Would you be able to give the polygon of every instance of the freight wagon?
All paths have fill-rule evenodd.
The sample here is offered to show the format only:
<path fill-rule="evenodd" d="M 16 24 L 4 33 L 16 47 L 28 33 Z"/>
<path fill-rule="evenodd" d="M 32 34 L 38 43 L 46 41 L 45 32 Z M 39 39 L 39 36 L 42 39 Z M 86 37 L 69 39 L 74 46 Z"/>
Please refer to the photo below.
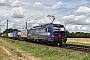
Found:
<path fill-rule="evenodd" d="M 20 30 L 22 31 L 18 32 L 18 39 L 23 41 L 26 40 L 27 40 L 28 34 L 28 29 L 24 30 Z"/>

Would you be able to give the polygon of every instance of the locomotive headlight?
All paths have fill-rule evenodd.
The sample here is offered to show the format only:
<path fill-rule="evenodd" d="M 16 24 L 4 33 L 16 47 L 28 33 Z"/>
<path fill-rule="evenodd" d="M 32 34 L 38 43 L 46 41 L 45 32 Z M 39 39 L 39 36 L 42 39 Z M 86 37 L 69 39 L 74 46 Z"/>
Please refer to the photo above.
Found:
<path fill-rule="evenodd" d="M 54 34 L 52 34 L 52 37 L 54 37 Z"/>
<path fill-rule="evenodd" d="M 66 38 L 66 35 L 65 36 Z"/>

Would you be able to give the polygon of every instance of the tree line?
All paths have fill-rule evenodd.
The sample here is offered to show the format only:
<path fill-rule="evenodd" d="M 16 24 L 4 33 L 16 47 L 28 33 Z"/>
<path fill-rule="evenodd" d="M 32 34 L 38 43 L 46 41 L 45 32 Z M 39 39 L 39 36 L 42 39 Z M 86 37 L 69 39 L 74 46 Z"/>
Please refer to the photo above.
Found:
<path fill-rule="evenodd" d="M 6 30 L 2 32 L 4 33 L 12 33 L 14 31 L 19 31 L 16 29 L 8 28 L 10 29 L 4 29 Z"/>
<path fill-rule="evenodd" d="M 66 33 L 66 37 L 69 38 L 90 38 L 90 33 L 80 32 L 69 32 L 67 29 Z"/>

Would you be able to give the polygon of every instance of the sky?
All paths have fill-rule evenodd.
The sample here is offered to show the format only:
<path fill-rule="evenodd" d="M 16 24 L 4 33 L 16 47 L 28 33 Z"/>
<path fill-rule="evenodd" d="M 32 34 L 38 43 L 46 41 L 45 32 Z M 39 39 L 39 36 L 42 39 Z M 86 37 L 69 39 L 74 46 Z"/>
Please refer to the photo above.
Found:
<path fill-rule="evenodd" d="M 7 23 L 7 18 L 8 20 L 8 28 L 18 29 L 20 30 L 25 29 L 26 22 L 27 22 L 28 28 L 29 29 L 33 27 L 34 26 L 40 25 L 41 24 L 50 23 L 52 22 L 52 18 L 51 17 L 47 17 L 47 15 L 55 16 L 55 21 L 52 23 L 59 24 L 63 24 L 65 26 L 66 30 L 70 31 L 71 32 L 90 32 L 90 7 L 89 3 L 90 5 L 90 0 L 0 0 L 0 24 L 1 32 L 2 32 L 6 29 Z"/>

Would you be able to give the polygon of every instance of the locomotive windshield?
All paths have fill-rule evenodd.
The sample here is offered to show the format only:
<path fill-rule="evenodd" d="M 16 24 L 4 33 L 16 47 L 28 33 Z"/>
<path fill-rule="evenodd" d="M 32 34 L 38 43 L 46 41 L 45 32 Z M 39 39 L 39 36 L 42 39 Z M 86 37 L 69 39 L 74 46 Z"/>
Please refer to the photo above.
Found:
<path fill-rule="evenodd" d="M 65 28 L 63 27 L 54 27 L 54 31 L 65 31 Z"/>
<path fill-rule="evenodd" d="M 61 31 L 65 31 L 65 29 L 63 25 L 54 25 L 54 31 L 56 32 Z"/>

